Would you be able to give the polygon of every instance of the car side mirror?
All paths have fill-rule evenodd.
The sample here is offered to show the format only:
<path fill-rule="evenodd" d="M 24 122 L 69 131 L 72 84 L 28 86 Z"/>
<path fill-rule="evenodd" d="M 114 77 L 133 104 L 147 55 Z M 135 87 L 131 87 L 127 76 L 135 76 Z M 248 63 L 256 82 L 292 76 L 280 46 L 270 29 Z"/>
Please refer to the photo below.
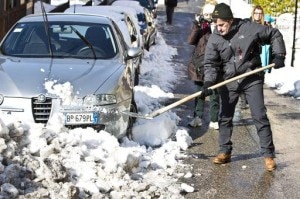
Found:
<path fill-rule="evenodd" d="M 143 52 L 141 48 L 137 47 L 131 47 L 127 50 L 125 60 L 127 60 L 140 56 Z"/>

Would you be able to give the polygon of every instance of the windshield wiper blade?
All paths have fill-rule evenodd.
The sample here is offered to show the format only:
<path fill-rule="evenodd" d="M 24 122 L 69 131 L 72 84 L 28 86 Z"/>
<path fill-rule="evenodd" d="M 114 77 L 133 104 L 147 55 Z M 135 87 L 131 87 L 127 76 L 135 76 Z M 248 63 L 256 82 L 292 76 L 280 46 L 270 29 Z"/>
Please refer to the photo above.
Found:
<path fill-rule="evenodd" d="M 40 1 L 42 11 L 44 24 L 46 34 L 48 42 L 48 45 L 49 51 L 51 55 L 52 58 L 53 56 L 53 52 L 51 40 L 49 30 L 49 24 L 47 15 L 46 11 L 44 7 L 44 5 L 42 1 Z"/>
<path fill-rule="evenodd" d="M 92 51 L 94 58 L 94 59 L 98 58 L 96 56 L 95 50 L 92 44 L 80 33 L 77 29 L 72 26 L 70 26 L 73 31 L 77 34 L 82 41 L 84 41 L 84 42 Z"/>

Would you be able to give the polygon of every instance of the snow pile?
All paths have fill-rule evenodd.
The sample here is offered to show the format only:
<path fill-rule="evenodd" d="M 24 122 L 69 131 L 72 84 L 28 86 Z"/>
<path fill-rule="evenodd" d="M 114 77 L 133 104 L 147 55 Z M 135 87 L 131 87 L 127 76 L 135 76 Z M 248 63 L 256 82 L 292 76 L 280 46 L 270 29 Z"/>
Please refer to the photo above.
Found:
<path fill-rule="evenodd" d="M 28 198 L 40 198 L 44 196 L 52 198 L 102 198 L 106 196 L 113 198 L 118 198 L 134 196 L 138 196 L 146 198 L 150 196 L 154 197 L 181 198 L 179 194 L 181 189 L 179 184 L 176 183 L 177 170 L 184 167 L 178 161 L 184 157 L 181 153 L 181 149 L 186 149 L 186 146 L 182 147 L 182 143 L 174 141 L 169 141 L 160 147 L 156 148 L 147 147 L 126 139 L 120 144 L 117 139 L 105 131 L 97 132 L 92 129 L 78 129 L 55 132 L 51 127 L 47 128 L 37 125 L 30 128 L 21 122 L 10 123 L 6 125 L 0 120 L 1 125 L 0 130 L 0 144 L 1 158 L 0 170 L 1 196 L 15 198 L 19 195 L 24 195 Z M 188 134 L 178 131 L 176 135 L 180 141 L 188 139 Z M 1 114 L 1 118 L 8 117 Z"/>

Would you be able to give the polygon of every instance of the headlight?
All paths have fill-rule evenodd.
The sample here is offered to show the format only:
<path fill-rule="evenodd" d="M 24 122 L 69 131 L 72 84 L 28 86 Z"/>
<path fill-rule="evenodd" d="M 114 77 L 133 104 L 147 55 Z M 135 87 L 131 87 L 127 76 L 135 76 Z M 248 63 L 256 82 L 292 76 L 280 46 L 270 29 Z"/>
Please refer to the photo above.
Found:
<path fill-rule="evenodd" d="M 111 94 L 98 94 L 94 95 L 87 95 L 84 99 L 84 105 L 88 106 L 103 105 L 115 104 L 117 103 L 116 96 Z"/>
<path fill-rule="evenodd" d="M 0 95 L 0 106 L 2 104 L 4 100 L 4 97 L 1 93 Z"/>

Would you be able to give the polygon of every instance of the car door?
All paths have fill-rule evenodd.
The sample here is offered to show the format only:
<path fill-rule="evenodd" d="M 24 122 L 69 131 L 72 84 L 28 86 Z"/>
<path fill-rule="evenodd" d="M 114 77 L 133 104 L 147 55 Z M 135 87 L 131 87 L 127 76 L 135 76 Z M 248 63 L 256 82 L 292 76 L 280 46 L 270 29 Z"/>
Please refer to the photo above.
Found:
<path fill-rule="evenodd" d="M 113 25 L 115 30 L 116 30 L 116 37 L 118 37 L 118 39 L 117 39 L 120 43 L 120 53 L 123 54 L 122 58 L 123 60 L 122 61 L 124 64 L 125 65 L 123 78 L 120 83 L 122 83 L 122 85 L 125 85 L 123 89 L 123 92 L 124 96 L 127 96 L 127 98 L 131 98 L 133 94 L 133 90 L 135 77 L 135 69 L 133 59 L 126 60 L 126 55 L 125 55 L 128 48 L 128 46 L 125 41 L 123 37 L 123 33 L 120 30 L 117 24 L 113 21 Z"/>
<path fill-rule="evenodd" d="M 139 34 L 133 22 L 130 18 L 129 16 L 125 16 L 125 21 L 128 28 L 129 34 L 130 32 L 131 40 L 131 47 L 141 47 L 141 45 L 143 45 L 140 40 Z M 134 69 L 134 85 L 138 85 L 139 81 L 140 65 L 142 61 L 143 53 L 141 56 L 133 59 Z"/>
<path fill-rule="evenodd" d="M 157 29 L 153 19 L 150 12 L 146 9 L 144 9 L 144 12 L 147 24 L 147 29 L 148 33 L 147 38 L 146 40 L 148 41 L 147 46 L 145 48 L 149 50 L 152 44 L 153 46 L 156 42 Z"/>

